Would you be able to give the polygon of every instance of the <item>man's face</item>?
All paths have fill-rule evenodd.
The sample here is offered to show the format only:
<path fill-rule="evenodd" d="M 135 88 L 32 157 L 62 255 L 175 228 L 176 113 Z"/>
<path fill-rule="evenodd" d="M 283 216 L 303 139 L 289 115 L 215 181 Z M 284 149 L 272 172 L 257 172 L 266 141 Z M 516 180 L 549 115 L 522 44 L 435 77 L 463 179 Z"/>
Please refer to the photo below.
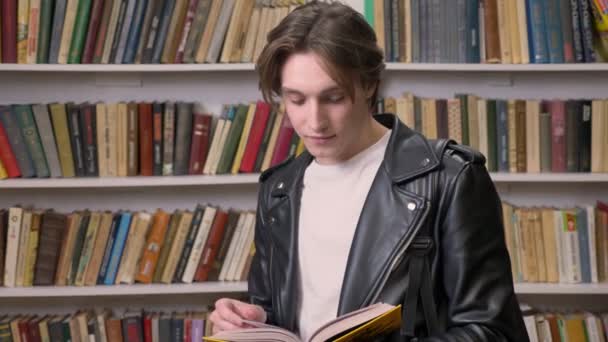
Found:
<path fill-rule="evenodd" d="M 366 99 L 372 93 L 365 94 L 360 84 L 355 84 L 355 98 L 352 102 L 345 90 L 340 88 L 337 84 L 322 67 L 320 56 L 310 52 L 291 55 L 284 65 L 281 76 L 282 84 L 281 94 L 287 114 L 296 132 L 303 140 L 305 147 L 316 159 L 321 164 L 334 164 L 348 159 L 361 150 L 362 134 L 369 134 L 371 116 Z"/>

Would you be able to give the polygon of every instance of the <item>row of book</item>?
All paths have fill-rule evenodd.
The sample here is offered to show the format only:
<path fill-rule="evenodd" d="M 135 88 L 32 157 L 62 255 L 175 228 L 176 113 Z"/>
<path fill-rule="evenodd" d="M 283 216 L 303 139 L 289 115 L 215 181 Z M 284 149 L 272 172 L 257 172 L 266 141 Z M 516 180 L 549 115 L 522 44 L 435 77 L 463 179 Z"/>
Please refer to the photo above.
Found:
<path fill-rule="evenodd" d="M 504 201 L 502 206 L 505 231 L 505 238 L 511 259 L 511 264 L 514 282 L 580 283 L 595 283 L 608 281 L 608 204 L 598 201 L 596 206 L 586 206 L 564 209 L 559 208 L 518 207 Z"/>
<path fill-rule="evenodd" d="M 608 338 L 608 314 L 604 313 L 575 312 L 569 313 L 551 313 L 539 312 L 535 310 L 524 311 L 524 322 L 531 342 L 605 342 Z"/>
<path fill-rule="evenodd" d="M 387 61 L 411 63 L 504 63 L 508 64 L 549 63 L 587 63 L 608 61 L 608 7 L 605 0 L 461 0 L 457 1 L 423 0 L 365 0 L 365 18 L 376 31 L 379 45 L 383 50 Z"/>
<path fill-rule="evenodd" d="M 304 0 L 101 0 L 57 0 L 53 2 L 37 0 L 2 0 L 3 7 L 2 20 L 2 63 L 49 63 L 72 64 L 85 63 L 122 64 L 145 63 L 209 63 L 252 62 L 257 59 L 266 42 L 266 34 Z"/>
<path fill-rule="evenodd" d="M 124 313 L 115 313 L 110 310 L 84 310 L 72 314 L 60 315 L 8 315 L 0 318 L 0 342 L 29 341 L 38 341 L 61 342 L 67 341 L 116 342 L 165 342 L 169 341 L 180 342 L 201 342 L 203 336 L 211 334 L 211 322 L 208 318 L 209 311 L 183 312 L 184 313 L 166 312 L 128 311 Z"/>
<path fill-rule="evenodd" d="M 49 210 L 15 207 L 0 211 L 0 264 L 3 287 L 17 287 L 43 285 L 68 286 L 84 286 L 144 283 L 187 283 L 207 281 L 241 281 L 246 280 L 254 250 L 253 246 L 255 213 L 250 211 L 224 210 L 216 206 L 198 204 L 194 210 L 175 210 L 172 214 L 159 208 L 153 214 L 145 211 L 120 211 L 116 212 L 83 210 L 65 214 Z"/>
<path fill-rule="evenodd" d="M 182 102 L 146 102 L 79 104 L 70 103 L 0 106 L 0 178 L 31 177 L 69 177 L 158 176 L 206 174 L 231 174 L 259 172 L 303 151 L 304 147 L 283 111 L 263 101 L 246 104 L 224 105 L 221 116 L 206 113 L 201 104 Z"/>
<path fill-rule="evenodd" d="M 608 100 L 558 100 L 488 99 L 468 94 L 458 94 L 449 99 L 423 98 L 406 93 L 401 96 L 384 98 L 379 101 L 376 111 L 380 113 L 385 112 L 396 113 L 405 124 L 424 134 L 428 138 L 450 138 L 480 151 L 487 159 L 487 169 L 492 172 L 527 172 L 531 173 L 548 172 L 608 172 Z"/>

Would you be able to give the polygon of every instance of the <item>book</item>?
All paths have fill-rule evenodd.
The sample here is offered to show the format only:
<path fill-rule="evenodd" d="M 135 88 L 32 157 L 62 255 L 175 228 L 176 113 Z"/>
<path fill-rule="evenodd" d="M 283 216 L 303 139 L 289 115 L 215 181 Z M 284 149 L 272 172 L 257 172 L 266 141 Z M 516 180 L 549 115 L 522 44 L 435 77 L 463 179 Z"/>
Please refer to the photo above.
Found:
<path fill-rule="evenodd" d="M 313 333 L 308 342 L 337 341 L 365 341 L 397 330 L 401 325 L 401 305 L 395 306 L 384 303 L 377 303 L 367 307 L 345 314 L 323 325 Z M 204 337 L 203 341 L 214 342 L 222 342 L 255 341 L 261 342 L 266 341 L 297 342 L 303 342 L 297 335 L 285 329 L 262 323 L 245 320 L 243 321 L 254 327 L 221 332 L 212 336 Z"/>

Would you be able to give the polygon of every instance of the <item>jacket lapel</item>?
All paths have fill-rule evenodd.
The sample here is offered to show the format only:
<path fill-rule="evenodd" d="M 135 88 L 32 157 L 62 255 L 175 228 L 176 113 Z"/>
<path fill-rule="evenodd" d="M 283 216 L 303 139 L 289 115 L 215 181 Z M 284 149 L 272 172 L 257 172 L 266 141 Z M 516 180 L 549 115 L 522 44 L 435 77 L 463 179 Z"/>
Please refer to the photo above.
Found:
<path fill-rule="evenodd" d="M 372 303 L 390 272 L 394 262 L 401 258 L 426 216 L 428 205 L 425 198 L 404 188 L 407 182 L 436 168 L 439 162 L 426 140 L 402 124 L 394 115 L 382 115 L 375 118 L 380 122 L 392 130 L 384 160 L 372 184 L 359 219 L 350 252 L 342 287 L 338 315 L 344 314 Z"/>
<path fill-rule="evenodd" d="M 289 167 L 293 167 L 294 172 L 285 172 L 276 182 L 270 194 L 272 201 L 268 210 L 273 242 L 272 246 L 270 271 L 274 300 L 276 304 L 277 317 L 280 321 L 276 323 L 292 331 L 296 328 L 296 308 L 298 288 L 297 280 L 298 268 L 298 228 L 303 177 L 306 167 L 312 160 L 312 156 L 305 152 L 302 156 L 293 161 Z"/>

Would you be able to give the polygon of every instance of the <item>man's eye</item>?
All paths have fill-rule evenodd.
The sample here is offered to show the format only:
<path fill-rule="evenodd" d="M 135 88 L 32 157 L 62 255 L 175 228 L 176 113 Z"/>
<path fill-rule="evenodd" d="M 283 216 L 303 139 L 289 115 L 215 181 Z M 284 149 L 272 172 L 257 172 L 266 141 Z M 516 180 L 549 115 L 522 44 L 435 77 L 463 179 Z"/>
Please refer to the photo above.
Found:
<path fill-rule="evenodd" d="M 304 104 L 305 100 L 301 98 L 290 98 L 290 102 L 296 105 L 300 105 Z"/>
<path fill-rule="evenodd" d="M 339 103 L 343 101 L 344 97 L 343 95 L 332 95 L 334 96 L 329 96 L 327 99 L 328 102 L 333 103 Z"/>

